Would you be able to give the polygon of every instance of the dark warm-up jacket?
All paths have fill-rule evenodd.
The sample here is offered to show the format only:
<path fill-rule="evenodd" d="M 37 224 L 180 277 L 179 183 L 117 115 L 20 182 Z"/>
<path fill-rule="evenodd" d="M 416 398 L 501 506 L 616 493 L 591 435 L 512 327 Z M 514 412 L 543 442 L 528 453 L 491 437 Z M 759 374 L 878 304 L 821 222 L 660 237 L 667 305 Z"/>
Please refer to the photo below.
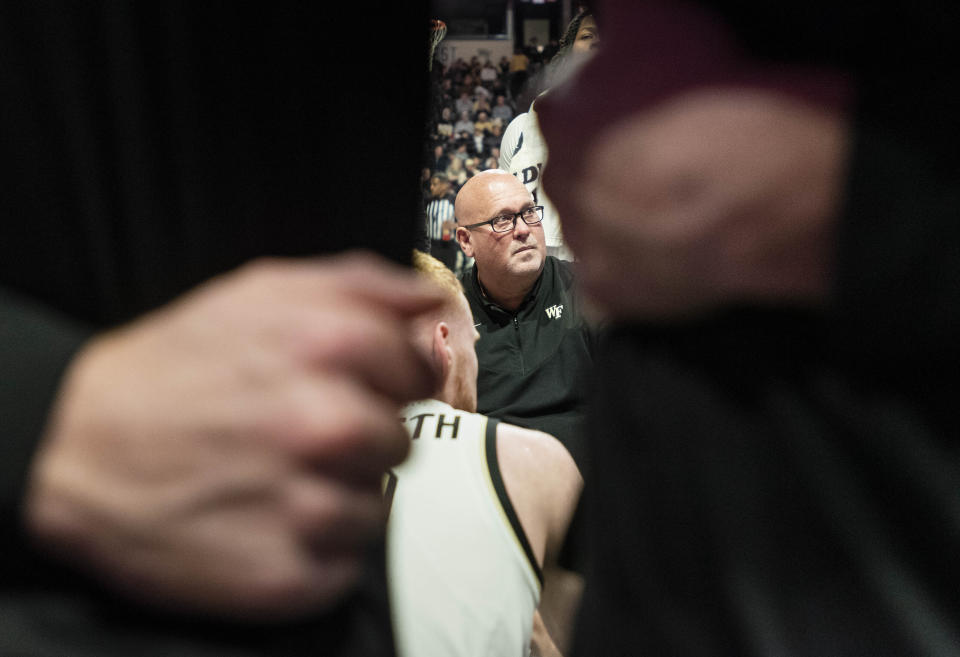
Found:
<path fill-rule="evenodd" d="M 960 131 L 956 130 L 960 93 L 960 74 L 944 64 L 960 55 L 960 23 L 947 2 L 913 2 L 908 12 L 870 11 L 844 4 L 814 1 L 662 3 L 610 0 L 599 5 L 604 45 L 561 94 L 538 101 L 539 123 L 549 147 L 552 177 L 566 165 L 580 166 L 605 129 L 646 110 L 656 112 L 689 91 L 765 87 L 831 112 L 836 101 L 825 92 L 844 79 L 857 101 L 849 106 L 850 152 L 835 236 L 833 294 L 823 307 L 801 309 L 784 302 L 726 307 L 697 317 L 610 327 L 596 360 L 599 376 L 589 416 L 584 501 L 587 579 L 571 655 L 683 655 L 689 657 L 960 656 L 960 411 Z"/>
<path fill-rule="evenodd" d="M 462 282 L 481 338 L 476 345 L 479 364 L 478 387 L 478 411 L 520 426 L 537 429 L 555 435 L 578 458 L 580 425 L 584 416 L 589 370 L 592 361 L 594 333 L 586 324 L 573 291 L 573 275 L 571 263 L 547 256 L 542 274 L 518 310 L 511 313 L 485 297 L 479 285 L 475 267 L 462 274 Z"/>

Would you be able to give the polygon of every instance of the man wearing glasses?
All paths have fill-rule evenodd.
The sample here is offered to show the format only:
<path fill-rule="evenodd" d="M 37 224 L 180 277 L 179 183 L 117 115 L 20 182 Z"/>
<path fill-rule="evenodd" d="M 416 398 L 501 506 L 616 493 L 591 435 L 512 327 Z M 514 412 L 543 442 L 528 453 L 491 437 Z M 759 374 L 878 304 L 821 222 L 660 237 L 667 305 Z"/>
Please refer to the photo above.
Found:
<path fill-rule="evenodd" d="M 478 390 L 478 411 L 524 427 L 542 430 L 557 437 L 577 459 L 580 426 L 586 399 L 586 373 L 592 361 L 594 338 L 573 290 L 572 264 L 547 255 L 542 221 L 543 209 L 517 178 L 502 170 L 487 170 L 470 179 L 456 197 L 455 210 L 459 226 L 455 235 L 464 254 L 475 259 L 475 266 L 460 275 L 481 338 L 476 345 L 479 363 Z"/>

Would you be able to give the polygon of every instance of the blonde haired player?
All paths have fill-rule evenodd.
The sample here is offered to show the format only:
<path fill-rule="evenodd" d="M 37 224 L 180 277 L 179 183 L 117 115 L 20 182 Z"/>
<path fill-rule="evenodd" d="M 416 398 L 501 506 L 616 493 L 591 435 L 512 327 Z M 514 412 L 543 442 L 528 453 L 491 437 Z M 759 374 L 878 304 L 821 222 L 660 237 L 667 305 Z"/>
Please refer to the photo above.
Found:
<path fill-rule="evenodd" d="M 385 492 L 389 505 L 387 536 L 389 593 L 399 657 L 425 656 L 529 655 L 533 634 L 535 654 L 557 654 L 539 619 L 534 633 L 534 617 L 541 595 L 544 565 L 551 566 L 560 549 L 582 487 L 581 475 L 566 449 L 551 435 L 510 425 L 475 413 L 477 361 L 474 345 L 478 335 L 459 282 L 448 268 L 431 256 L 415 252 L 414 267 L 448 292 L 446 304 L 418 322 L 415 339 L 442 373 L 442 382 L 431 398 L 405 406 L 402 420 L 412 438 L 411 456 L 389 475 Z"/>

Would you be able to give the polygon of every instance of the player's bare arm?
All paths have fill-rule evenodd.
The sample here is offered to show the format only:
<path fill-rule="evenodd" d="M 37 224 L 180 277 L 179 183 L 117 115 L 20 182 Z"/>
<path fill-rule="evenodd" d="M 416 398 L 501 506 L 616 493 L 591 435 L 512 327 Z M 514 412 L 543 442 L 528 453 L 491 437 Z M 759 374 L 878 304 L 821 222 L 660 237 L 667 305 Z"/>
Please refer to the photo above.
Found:
<path fill-rule="evenodd" d="M 552 650 L 557 650 L 554 641 L 563 649 L 566 644 L 581 589 L 578 575 L 557 567 L 557 561 L 583 486 L 583 479 L 570 454 L 560 442 L 548 434 L 501 423 L 498 428 L 497 445 L 498 459 L 507 490 L 538 563 L 544 571 L 545 583 L 540 605 L 542 631 L 534 633 L 534 643 L 543 643 L 548 640 Z"/>

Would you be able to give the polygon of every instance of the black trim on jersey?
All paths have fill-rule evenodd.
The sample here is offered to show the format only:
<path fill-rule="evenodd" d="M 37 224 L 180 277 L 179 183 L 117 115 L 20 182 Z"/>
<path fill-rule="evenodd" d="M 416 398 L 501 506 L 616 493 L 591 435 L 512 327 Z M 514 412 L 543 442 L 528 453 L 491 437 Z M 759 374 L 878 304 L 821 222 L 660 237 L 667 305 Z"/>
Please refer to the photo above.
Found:
<path fill-rule="evenodd" d="M 521 132 L 517 144 L 512 153 L 511 157 L 516 156 L 523 144 L 524 136 L 522 130 Z"/>
<path fill-rule="evenodd" d="M 523 550 L 542 588 L 544 584 L 543 572 L 537 562 L 529 541 L 510 500 L 500 471 L 497 455 L 496 444 L 496 430 L 499 420 L 488 418 L 485 440 L 485 445 L 489 474 L 500 503 Z"/>
<path fill-rule="evenodd" d="M 387 514 L 387 520 L 389 520 L 390 511 L 392 510 L 392 505 L 397 483 L 397 477 L 393 470 L 388 470 L 386 474 L 387 478 L 383 494 L 383 500 Z"/>

